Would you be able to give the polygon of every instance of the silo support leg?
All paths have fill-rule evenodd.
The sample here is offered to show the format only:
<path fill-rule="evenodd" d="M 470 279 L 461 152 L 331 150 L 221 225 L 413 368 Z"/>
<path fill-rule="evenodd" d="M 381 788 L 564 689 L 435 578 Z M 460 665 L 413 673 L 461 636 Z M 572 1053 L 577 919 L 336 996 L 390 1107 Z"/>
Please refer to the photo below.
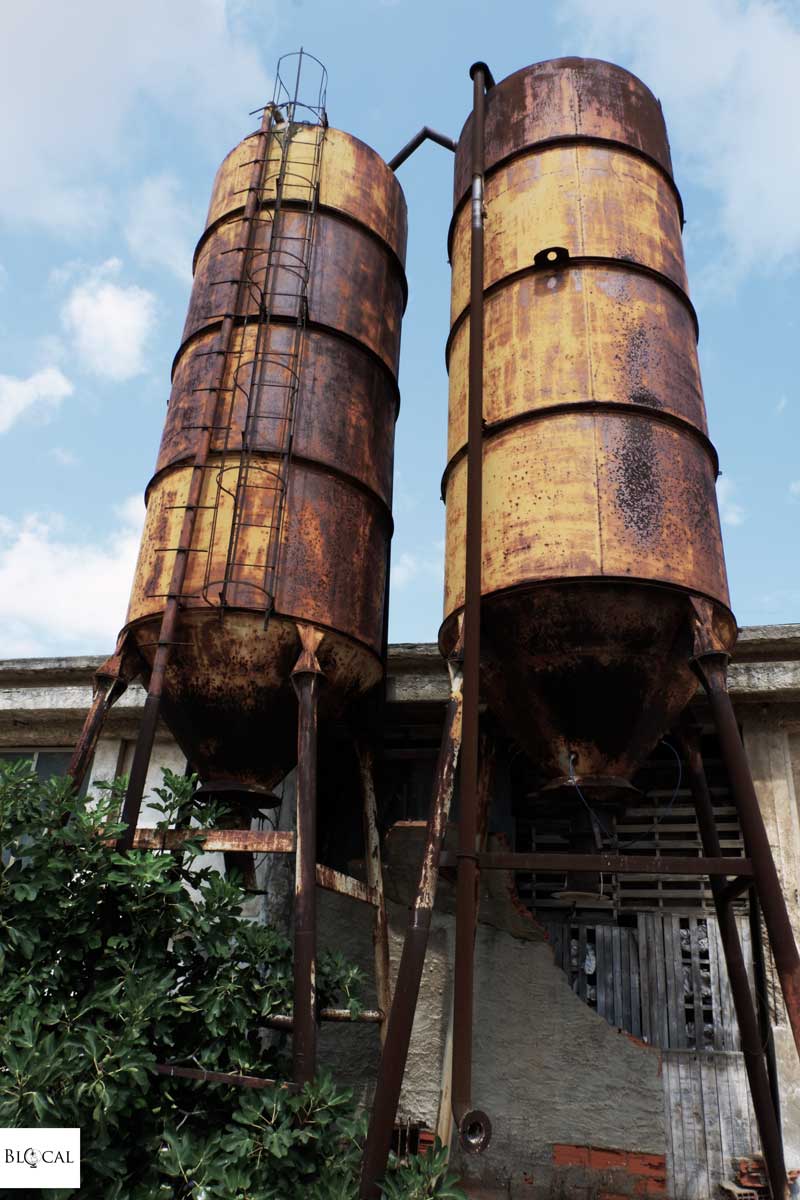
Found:
<path fill-rule="evenodd" d="M 374 778 L 374 760 L 372 750 L 359 744 L 357 748 L 359 760 L 363 799 L 363 817 L 367 883 L 375 898 L 373 937 L 375 975 L 378 1007 L 383 1015 L 380 1026 L 381 1042 L 385 1043 L 391 1000 L 390 965 L 387 918 L 386 914 Z"/>
<path fill-rule="evenodd" d="M 293 1080 L 299 1087 L 314 1079 L 316 1065 L 317 1020 L 316 1005 L 316 940 L 317 742 L 317 720 L 319 689 L 323 675 L 315 652 L 323 635 L 309 626 L 298 626 L 303 649 L 291 677 L 298 702 L 296 865 L 295 872 L 294 922 Z"/>
<path fill-rule="evenodd" d="M 695 667 L 707 694 L 720 743 L 721 753 L 729 775 L 746 851 L 752 862 L 754 883 L 762 910 L 767 933 L 782 991 L 789 1022 L 797 1049 L 800 1056 L 800 960 L 786 904 L 735 715 L 727 687 L 726 655 L 705 652 L 695 659 Z"/>
<path fill-rule="evenodd" d="M 432 803 L 427 825 L 425 845 L 415 899 L 409 911 L 408 925 L 394 991 L 364 1154 L 359 1195 L 362 1200 L 373 1200 L 380 1195 L 379 1183 L 385 1174 L 419 992 L 438 880 L 439 864 L 453 792 L 456 767 L 461 743 L 462 715 L 462 683 L 460 669 L 451 664 L 451 698 L 447 708 L 435 776 Z"/>
<path fill-rule="evenodd" d="M 783 1200 L 789 1194 L 779 1120 L 772 1093 L 757 1014 L 750 986 L 735 915 L 730 899 L 726 897 L 724 879 L 713 877 L 710 882 L 737 1020 L 747 1075 L 773 1200 Z M 704 856 L 720 858 L 722 851 L 703 765 L 697 733 L 692 729 L 684 728 L 679 734 L 699 827 Z"/>
<path fill-rule="evenodd" d="M 123 694 L 137 673 L 137 668 L 125 653 L 124 642 L 117 644 L 115 652 L 94 674 L 93 700 L 76 744 L 67 772 L 72 779 L 76 792 L 80 790 L 100 737 L 110 709 Z"/>

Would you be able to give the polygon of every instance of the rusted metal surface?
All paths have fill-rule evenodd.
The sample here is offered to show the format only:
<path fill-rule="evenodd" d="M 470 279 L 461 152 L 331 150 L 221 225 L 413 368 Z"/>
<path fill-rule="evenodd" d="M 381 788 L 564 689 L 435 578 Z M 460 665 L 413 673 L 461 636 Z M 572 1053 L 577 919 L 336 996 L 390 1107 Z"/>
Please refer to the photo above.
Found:
<path fill-rule="evenodd" d="M 425 844 L 416 894 L 410 910 L 407 930 L 397 976 L 363 1158 L 359 1192 L 360 1200 L 375 1200 L 380 1194 L 379 1182 L 385 1174 L 426 952 L 439 872 L 439 864 L 453 791 L 462 731 L 463 696 L 460 668 L 451 662 L 451 698 L 447 707 L 436 771 L 430 814 L 427 822 Z"/>
<path fill-rule="evenodd" d="M 317 800 L 317 700 L 323 676 L 315 653 L 323 634 L 309 626 L 297 626 L 303 649 L 291 677 L 298 701 L 296 862 L 295 866 L 293 992 L 293 1078 L 296 1085 L 301 1086 L 313 1080 L 316 1067 L 316 894 L 317 872 L 316 862 Z"/>
<path fill-rule="evenodd" d="M 140 670 L 140 665 L 129 652 L 124 634 L 119 640 L 114 654 L 94 672 L 93 699 L 67 769 L 67 775 L 72 779 L 76 792 L 80 790 L 91 762 L 107 716 L 112 706 L 121 697 Z"/>
<path fill-rule="evenodd" d="M 622 68 L 600 60 L 564 56 L 529 66 L 511 74 L 493 89 L 486 116 L 486 165 L 488 174 L 509 157 L 539 144 L 562 139 L 598 139 L 650 157 L 671 177 L 672 167 L 668 141 L 660 103 L 640 80 Z M 461 134 L 456 154 L 453 204 L 463 203 L 470 186 L 470 140 L 472 119 L 470 115 Z"/>
<path fill-rule="evenodd" d="M 270 1087 L 287 1088 L 291 1085 L 272 1079 L 233 1073 L 218 1072 L 167 1064 L 156 1064 L 154 1068 L 157 1073 L 165 1076 L 258 1089 Z"/>
<path fill-rule="evenodd" d="M 774 1103 L 759 1022 L 751 991 L 734 910 L 726 897 L 722 879 L 712 877 L 711 884 L 720 935 L 725 957 L 751 1095 L 772 1193 L 775 1200 L 781 1200 L 789 1194 L 779 1117 Z M 704 854 L 718 858 L 721 854 L 721 846 L 696 731 L 684 725 L 680 739 L 695 806 Z"/>
<path fill-rule="evenodd" d="M 477 854 L 477 862 L 481 870 L 505 870 L 561 873 L 566 872 L 588 872 L 610 874 L 639 874 L 655 876 L 708 876 L 714 878 L 739 875 L 748 884 L 753 875 L 753 866 L 749 859 L 720 856 L 702 857 L 631 855 L 621 855 L 608 853 L 588 854 L 536 852 L 490 852 Z M 458 856 L 444 851 L 441 857 L 441 867 L 454 867 Z"/>
<path fill-rule="evenodd" d="M 735 715 L 727 688 L 727 656 L 713 652 L 701 652 L 695 660 L 696 669 L 707 695 L 720 744 L 720 751 L 728 773 L 746 851 L 752 862 L 754 880 L 794 1042 L 800 1057 L 800 960 L 786 904 Z"/>
<path fill-rule="evenodd" d="M 162 830 L 140 827 L 135 830 L 132 849 L 151 851 L 180 849 L 188 842 L 201 843 L 205 852 L 237 852 L 291 854 L 295 848 L 293 832 L 235 829 L 180 829 Z"/>
<path fill-rule="evenodd" d="M 383 1015 L 381 1022 L 381 1043 L 385 1043 L 388 1018 L 391 1005 L 391 981 L 387 915 L 385 901 L 374 775 L 374 758 L 372 750 L 362 744 L 357 747 L 358 752 L 363 806 L 363 821 L 367 884 L 375 908 L 373 931 L 373 950 L 377 1001 Z"/>
<path fill-rule="evenodd" d="M 375 906 L 377 902 L 376 894 L 374 889 L 355 878 L 318 863 L 316 869 L 316 878 L 318 886 L 326 890 L 334 892 L 360 902 Z"/>
<path fill-rule="evenodd" d="M 326 632 L 318 653 L 327 683 L 320 700 L 320 718 L 335 716 L 381 680 L 388 555 L 400 321 L 405 301 L 406 208 L 401 188 L 386 164 L 363 143 L 326 125 L 270 124 L 266 132 L 247 137 L 222 163 L 215 182 L 205 231 L 196 251 L 194 284 L 183 339 L 175 359 L 172 393 L 154 479 L 147 489 L 148 511 L 128 615 L 128 629 L 161 698 L 145 732 L 161 714 L 201 777 L 239 781 L 244 786 L 270 786 L 295 763 L 297 723 L 289 678 L 298 649 L 295 621 L 313 622 Z M 321 146 L 307 280 L 287 248 L 308 229 L 310 164 Z M 280 406 L 290 377 L 298 379 L 285 491 L 279 478 L 286 455 L 287 419 Z M 259 480 L 236 499 L 244 444 Z M 264 333 L 259 292 L 250 282 L 268 273 L 269 325 Z M 299 369 L 290 373 L 300 299 L 303 333 Z M 266 594 L 264 581 L 273 559 L 278 563 L 274 598 Z"/>
<path fill-rule="evenodd" d="M 347 1009 L 323 1008 L 318 1011 L 318 1019 L 323 1022 L 350 1024 L 355 1023 L 381 1024 L 385 1018 L 382 1010 L 363 1010 L 355 1016 Z M 293 1027 L 293 1017 L 289 1014 L 271 1014 L 262 1021 L 264 1027 L 282 1030 L 291 1031 Z"/>
<path fill-rule="evenodd" d="M 688 595 L 709 600 L 726 647 L 735 642 L 715 495 L 717 460 L 708 436 L 696 350 L 696 317 L 688 297 L 681 238 L 681 213 L 660 106 L 643 84 L 625 70 L 593 60 L 561 59 L 520 70 L 490 90 L 486 104 L 486 216 L 483 450 L 482 644 L 483 682 L 489 704 L 551 782 L 567 782 L 571 765 L 577 781 L 626 781 L 692 697 Z M 468 412 L 471 279 L 471 118 L 458 143 L 451 248 L 453 271 L 448 462 L 443 484 L 447 507 L 445 620 L 439 636 L 446 654 L 455 640 L 455 620 L 465 604 Z"/>
<path fill-rule="evenodd" d="M 401 261 L 405 258 L 407 231 L 406 205 L 400 185 L 392 182 L 386 165 L 369 146 L 347 133 L 328 127 L 326 131 L 326 148 L 320 180 L 320 199 L 322 207 L 343 215 L 373 231 Z M 242 210 L 246 200 L 250 164 L 258 158 L 260 151 L 257 135 L 253 134 L 242 140 L 225 158 L 219 168 L 214 182 L 206 224 L 206 233 L 198 246 L 197 257 L 215 225 Z M 290 164 L 296 159 L 296 174 L 300 177 L 315 126 L 311 126 L 295 131 Z M 273 201 L 279 157 L 276 146 L 271 146 L 263 199 L 266 205 Z M 287 198 L 292 199 L 292 181 L 290 176 Z"/>
<path fill-rule="evenodd" d="M 484 314 L 485 247 L 484 242 L 484 173 L 487 70 L 481 62 L 470 69 L 473 85 L 473 110 L 471 148 L 472 178 L 471 201 L 468 212 L 470 246 L 469 319 L 469 363 L 466 479 L 465 574 L 463 635 L 464 645 L 463 672 L 464 702 L 459 802 L 453 1019 L 452 1109 L 463 1148 L 480 1153 L 490 1141 L 491 1125 L 487 1115 L 472 1108 L 472 1048 L 474 997 L 474 949 L 479 897 L 479 877 L 476 854 L 479 848 L 479 801 L 478 797 L 482 563 Z"/>
<path fill-rule="evenodd" d="M 140 810 L 147 772 L 160 713 L 167 668 L 170 663 L 177 632 L 181 592 L 184 587 L 203 487 L 207 472 L 211 433 L 215 420 L 217 390 L 220 385 L 220 372 L 213 364 L 208 389 L 200 393 L 198 421 L 204 431 L 196 447 L 191 473 L 187 479 L 186 495 L 175 532 L 178 539 L 170 541 L 171 553 L 163 557 L 163 582 L 159 588 L 161 602 L 149 633 L 150 654 L 142 654 L 149 667 L 148 693 L 135 750 L 122 816 L 125 829 L 117 844 L 120 850 L 130 849 Z M 271 110 L 265 109 L 257 140 L 262 156 L 250 165 L 246 209 L 251 225 L 256 212 L 264 158 L 273 116 Z M 220 333 L 224 356 L 227 351 L 233 327 L 233 312 L 224 316 Z M 238 281 L 236 305 L 241 305 L 246 283 L 243 274 Z M 130 623 L 142 555 L 141 550 L 128 617 Z M 130 631 L 130 642 L 137 645 L 137 633 Z M 192 761 L 190 749 L 184 746 L 188 758 Z M 146 527 L 142 547 L 146 545 Z"/>

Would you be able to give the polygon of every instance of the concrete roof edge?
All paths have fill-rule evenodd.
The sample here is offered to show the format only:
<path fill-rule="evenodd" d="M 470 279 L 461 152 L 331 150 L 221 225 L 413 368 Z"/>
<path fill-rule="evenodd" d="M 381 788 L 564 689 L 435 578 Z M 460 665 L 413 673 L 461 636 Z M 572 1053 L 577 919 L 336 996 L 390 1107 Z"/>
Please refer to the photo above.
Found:
<path fill-rule="evenodd" d="M 38 684 L 46 681 L 61 682 L 86 680 L 105 660 L 106 656 L 83 655 L 0 660 L 0 686 L 12 686 L 17 683 Z M 734 662 L 785 661 L 800 661 L 800 624 L 747 626 L 740 630 L 738 643 L 733 655 Z M 437 671 L 444 669 L 444 661 L 435 642 L 427 643 L 395 643 L 388 646 L 388 663 L 390 672 L 405 672 L 422 668 Z"/>

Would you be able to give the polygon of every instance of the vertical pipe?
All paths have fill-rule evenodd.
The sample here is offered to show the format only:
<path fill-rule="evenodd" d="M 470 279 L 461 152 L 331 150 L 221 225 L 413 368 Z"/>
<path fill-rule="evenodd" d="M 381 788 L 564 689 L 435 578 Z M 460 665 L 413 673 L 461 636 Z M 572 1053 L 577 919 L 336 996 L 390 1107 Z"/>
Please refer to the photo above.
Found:
<path fill-rule="evenodd" d="M 451 664 L 451 697 L 446 712 L 435 776 L 432 802 L 426 830 L 426 840 L 415 899 L 409 911 L 408 924 L 396 981 L 365 1147 L 359 1193 L 360 1200 L 373 1200 L 380 1196 L 379 1183 L 385 1173 L 419 991 L 438 881 L 439 863 L 453 791 L 462 731 L 462 689 L 460 672 Z"/>
<path fill-rule="evenodd" d="M 783 1200 L 789 1194 L 781 1132 L 770 1086 L 759 1025 L 749 981 L 734 911 L 731 902 L 724 897 L 724 880 L 714 877 L 710 881 L 740 1035 L 743 1055 L 773 1200 Z M 707 857 L 722 857 L 722 852 L 697 736 L 693 730 L 685 729 L 680 734 L 704 852 Z"/>
<path fill-rule="evenodd" d="M 726 655 L 708 653 L 695 660 L 696 668 L 707 694 L 719 738 L 722 757 L 727 768 L 747 854 L 752 860 L 754 885 L 757 891 L 794 1041 L 800 1056 L 800 960 L 789 916 L 734 711 L 727 688 Z"/>
<path fill-rule="evenodd" d="M 121 820 L 125 827 L 117 843 L 118 850 L 128 850 L 132 847 L 158 722 L 166 672 L 177 630 L 181 595 L 185 579 L 207 462 L 211 446 L 216 411 L 223 381 L 235 318 L 241 308 L 247 259 L 252 243 L 256 215 L 261 193 L 261 182 L 267 159 L 267 148 L 273 113 L 272 106 L 267 106 L 262 117 L 260 151 L 254 162 L 243 217 L 247 230 L 247 247 L 241 269 L 236 301 L 233 311 L 225 314 L 220 333 L 220 372 L 218 389 L 208 392 L 201 423 L 203 431 L 197 447 L 174 564 L 149 681 L 143 716 L 136 744 Z"/>
<path fill-rule="evenodd" d="M 317 1028 L 316 1015 L 316 850 L 317 768 L 317 711 L 321 673 L 314 654 L 304 651 L 291 677 L 298 701 L 297 784 L 297 812 L 294 916 L 293 1082 L 301 1087 L 315 1076 Z"/>
<path fill-rule="evenodd" d="M 490 75 L 485 64 L 477 63 L 469 70 L 473 81 L 471 250 L 466 531 L 464 622 L 464 696 L 463 741 L 460 773 L 453 1042 L 453 1112 L 464 1146 L 477 1153 L 488 1144 L 490 1127 L 483 1114 L 472 1111 L 472 1062 L 474 955 L 478 886 L 478 869 L 476 851 L 478 817 L 477 806 L 479 723 L 482 522 L 483 374 L 484 329 L 484 207 L 483 184 L 485 148 L 485 97 Z"/>
<path fill-rule="evenodd" d="M 367 883 L 374 895 L 374 916 L 373 939 L 375 976 L 378 1007 L 382 1014 L 380 1029 L 381 1043 L 385 1044 L 391 1000 L 389 944 L 380 850 L 380 838 L 378 828 L 372 751 L 359 745 L 358 750 L 362 786 L 364 835 Z"/>

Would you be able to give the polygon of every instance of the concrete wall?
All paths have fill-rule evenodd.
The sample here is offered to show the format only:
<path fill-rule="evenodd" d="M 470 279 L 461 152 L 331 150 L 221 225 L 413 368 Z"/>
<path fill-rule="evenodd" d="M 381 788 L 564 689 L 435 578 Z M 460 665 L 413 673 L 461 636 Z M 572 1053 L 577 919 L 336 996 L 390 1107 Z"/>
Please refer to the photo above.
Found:
<path fill-rule="evenodd" d="M 636 1183 L 624 1157 L 632 1152 L 656 1163 L 663 1182 L 666 1139 L 660 1052 L 613 1028 L 573 994 L 539 925 L 521 919 L 509 886 L 486 898 L 491 924 L 480 923 L 476 946 L 476 1025 L 474 1043 L 474 1103 L 489 1113 L 495 1130 L 489 1150 L 479 1158 L 456 1155 L 459 1167 L 480 1196 L 544 1198 L 599 1195 L 613 1186 L 618 1196 L 632 1194 Z M 454 945 L 453 888 L 441 882 L 415 1021 L 398 1117 L 445 1133 L 450 1127 L 449 1100 L 442 1100 L 442 1083 L 449 1078 L 452 992 L 451 967 Z M 348 1083 L 362 1102 L 370 1102 L 378 1063 L 379 1039 L 376 1028 L 323 1028 L 320 1057 L 336 1078 Z M 344 898 L 320 892 L 320 947 L 331 939 L 372 977 L 370 911 Z M 407 916 L 406 905 L 392 901 L 389 908 L 393 968 L 398 964 Z M 581 1154 L 590 1147 L 619 1153 L 593 1165 Z M 409 839 L 409 854 L 418 848 L 417 839 Z"/>
<path fill-rule="evenodd" d="M 784 713 L 776 717 L 765 705 L 745 713 L 742 721 L 744 740 L 762 814 L 788 906 L 796 940 L 800 946 L 800 807 L 798 803 L 800 784 L 798 753 L 800 746 L 800 723 Z M 768 970 L 770 977 L 770 1001 L 777 1062 L 781 1086 L 781 1115 L 787 1159 L 792 1165 L 800 1165 L 800 1065 L 773 965 L 768 957 Z"/>

